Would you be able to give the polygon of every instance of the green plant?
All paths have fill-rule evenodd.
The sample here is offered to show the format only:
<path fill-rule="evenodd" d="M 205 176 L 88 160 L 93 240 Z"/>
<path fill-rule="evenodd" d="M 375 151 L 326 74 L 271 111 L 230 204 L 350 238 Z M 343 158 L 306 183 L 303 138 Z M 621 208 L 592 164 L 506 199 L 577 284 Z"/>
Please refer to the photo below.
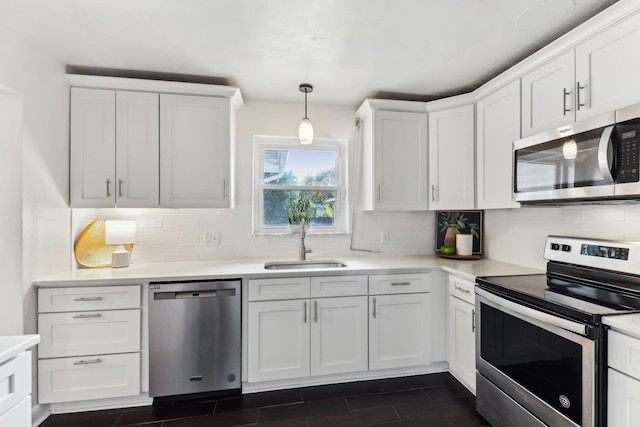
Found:
<path fill-rule="evenodd" d="M 442 212 L 438 217 L 439 221 L 438 224 L 441 228 L 440 229 L 441 232 L 445 231 L 449 228 L 453 229 L 459 233 L 465 231 L 468 227 L 469 231 L 467 231 L 475 237 L 479 237 L 479 224 L 469 222 L 469 218 L 465 216 L 463 212 Z"/>
<path fill-rule="evenodd" d="M 310 224 L 313 213 L 311 201 L 308 195 L 304 192 L 299 192 L 296 196 L 292 191 L 287 199 L 285 203 L 285 214 L 287 219 L 290 224 L 299 224 L 303 218 L 306 224 Z"/>

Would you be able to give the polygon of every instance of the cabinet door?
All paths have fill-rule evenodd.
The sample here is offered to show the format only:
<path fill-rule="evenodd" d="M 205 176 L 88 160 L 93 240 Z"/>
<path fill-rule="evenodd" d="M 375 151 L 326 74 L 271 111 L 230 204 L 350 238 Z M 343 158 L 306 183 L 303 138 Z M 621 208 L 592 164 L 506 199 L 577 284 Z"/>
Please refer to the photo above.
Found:
<path fill-rule="evenodd" d="M 225 98 L 198 96 L 170 95 L 160 94 L 160 160 L 161 186 L 160 201 L 161 207 L 179 208 L 183 207 L 202 208 L 218 208 L 231 207 L 230 186 L 230 146 L 231 142 L 229 100 Z"/>
<path fill-rule="evenodd" d="M 309 300 L 285 300 L 283 301 L 257 302 L 249 303 L 248 314 L 248 381 L 251 382 L 292 378 L 310 376 L 310 331 Z"/>
<path fill-rule="evenodd" d="M 448 320 L 447 324 L 448 334 L 448 361 L 451 373 L 459 380 L 470 390 L 475 393 L 475 315 L 474 306 L 451 295 L 448 298 L 449 302 L 448 307 Z"/>
<path fill-rule="evenodd" d="M 471 209 L 475 206 L 474 131 L 474 105 L 469 105 L 436 112 L 429 114 L 429 172 L 431 191 L 430 209 L 434 210 L 449 209 Z"/>
<path fill-rule="evenodd" d="M 414 294 L 385 295 L 370 297 L 369 346 L 369 369 L 380 369 L 422 365 L 431 363 L 430 334 L 430 293 Z"/>
<path fill-rule="evenodd" d="M 159 207 L 159 95 L 154 93 L 119 91 L 116 95 L 116 175 L 117 180 L 116 203 L 118 207 Z"/>
<path fill-rule="evenodd" d="M 477 106 L 477 208 L 482 209 L 498 209 L 519 207 L 518 203 L 512 201 L 512 142 L 520 138 L 520 90 L 519 81 L 517 80 L 478 101 Z"/>
<path fill-rule="evenodd" d="M 522 133 L 523 137 L 550 130 L 571 123 L 575 120 L 575 96 L 574 51 L 570 50 L 559 57 L 540 66 L 522 77 Z"/>
<path fill-rule="evenodd" d="M 116 183 L 115 174 L 115 92 L 111 90 L 105 90 L 78 88 L 71 88 L 70 147 L 70 201 L 71 207 L 87 207 L 98 208 L 115 206 Z"/>
<path fill-rule="evenodd" d="M 376 110 L 374 114 L 374 131 L 373 135 L 374 155 L 374 210 L 426 210 L 428 206 L 427 133 L 427 113 L 399 112 Z"/>
<path fill-rule="evenodd" d="M 311 375 L 321 375 L 360 371 L 366 371 L 368 366 L 367 323 L 367 296 L 362 296 L 352 297 L 316 299 L 311 301 L 312 306 L 311 321 Z"/>
<path fill-rule="evenodd" d="M 629 105 L 640 102 L 640 82 L 637 71 L 640 66 L 640 58 L 630 52 L 636 52 L 640 43 L 640 14 L 637 14 L 577 46 L 576 51 L 576 83 L 585 88 L 580 90 L 580 103 L 585 105 L 579 107 L 576 114 L 578 120 L 614 110 Z"/>
<path fill-rule="evenodd" d="M 608 425 L 614 427 L 631 427 L 640 425 L 640 382 L 636 379 L 629 377 L 612 369 L 608 369 L 608 387 L 607 398 L 608 406 L 607 411 Z"/>

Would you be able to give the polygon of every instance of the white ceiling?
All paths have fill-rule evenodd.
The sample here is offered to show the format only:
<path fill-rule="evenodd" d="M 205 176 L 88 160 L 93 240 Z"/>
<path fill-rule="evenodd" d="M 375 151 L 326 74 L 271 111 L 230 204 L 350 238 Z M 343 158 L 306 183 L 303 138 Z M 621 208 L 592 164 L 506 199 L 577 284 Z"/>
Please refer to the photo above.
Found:
<path fill-rule="evenodd" d="M 0 26 L 44 49 L 64 64 L 134 70 L 156 71 L 219 77 L 240 88 L 246 98 L 303 100 L 297 86 L 306 81 L 315 86 L 308 102 L 357 105 L 367 97 L 386 94 L 408 94 L 410 98 L 448 95 L 473 89 L 617 0 L 0 0 Z"/>

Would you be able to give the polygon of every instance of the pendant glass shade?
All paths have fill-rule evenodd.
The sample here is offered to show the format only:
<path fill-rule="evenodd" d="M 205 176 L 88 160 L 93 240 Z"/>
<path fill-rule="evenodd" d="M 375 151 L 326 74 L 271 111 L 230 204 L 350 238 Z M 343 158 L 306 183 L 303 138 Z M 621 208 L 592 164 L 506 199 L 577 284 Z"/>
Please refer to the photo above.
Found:
<path fill-rule="evenodd" d="M 308 118 L 303 118 L 300 124 L 299 131 L 299 142 L 306 145 L 312 143 L 313 139 L 313 126 Z"/>

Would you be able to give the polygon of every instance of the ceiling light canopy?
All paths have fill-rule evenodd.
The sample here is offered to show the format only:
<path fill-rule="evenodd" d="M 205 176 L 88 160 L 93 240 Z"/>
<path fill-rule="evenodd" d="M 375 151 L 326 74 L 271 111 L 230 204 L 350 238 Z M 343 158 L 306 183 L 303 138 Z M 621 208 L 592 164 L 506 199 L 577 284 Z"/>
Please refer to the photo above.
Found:
<path fill-rule="evenodd" d="M 309 84 L 300 84 L 299 90 L 305 94 L 305 114 L 300 124 L 299 131 L 299 142 L 302 144 L 311 144 L 313 140 L 313 127 L 310 121 L 307 116 L 307 94 L 313 92 L 313 86 Z"/>

